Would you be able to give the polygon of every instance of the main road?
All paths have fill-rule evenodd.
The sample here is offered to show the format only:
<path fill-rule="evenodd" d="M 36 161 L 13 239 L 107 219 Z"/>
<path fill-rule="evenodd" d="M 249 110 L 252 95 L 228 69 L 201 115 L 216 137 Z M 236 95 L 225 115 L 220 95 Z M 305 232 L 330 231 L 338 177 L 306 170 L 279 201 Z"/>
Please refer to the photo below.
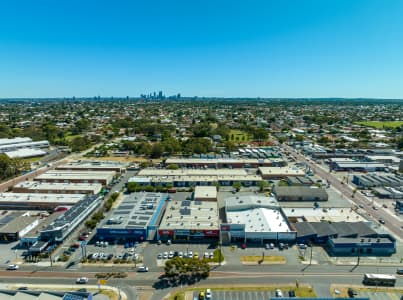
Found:
<path fill-rule="evenodd" d="M 316 164 L 310 161 L 304 156 L 299 153 L 291 147 L 283 144 L 283 147 L 294 155 L 298 160 L 306 163 L 311 169 L 317 175 L 323 179 L 327 180 L 334 188 L 344 195 L 344 197 L 354 203 L 365 211 L 370 218 L 377 222 L 381 219 L 385 220 L 385 216 L 389 215 L 391 213 L 382 207 L 377 207 L 377 210 L 373 209 L 373 205 L 369 200 L 359 193 L 354 193 L 353 189 L 347 184 L 343 183 L 330 172 L 323 169 Z M 397 237 L 401 240 L 403 240 L 403 232 L 402 228 L 403 224 L 403 221 L 396 219 L 392 216 L 386 220 L 384 226 Z"/>

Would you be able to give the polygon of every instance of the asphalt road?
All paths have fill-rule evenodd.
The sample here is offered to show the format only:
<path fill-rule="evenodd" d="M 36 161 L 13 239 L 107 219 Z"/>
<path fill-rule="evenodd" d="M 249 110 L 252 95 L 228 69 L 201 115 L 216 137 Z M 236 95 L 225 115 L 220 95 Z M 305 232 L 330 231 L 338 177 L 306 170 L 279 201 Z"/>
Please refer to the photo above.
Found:
<path fill-rule="evenodd" d="M 294 155 L 298 160 L 306 163 L 311 169 L 314 173 L 323 179 L 327 180 L 334 188 L 343 194 L 346 198 L 362 208 L 367 214 L 370 218 L 377 222 L 380 219 L 386 220 L 384 226 L 397 237 L 401 240 L 403 240 L 403 229 L 402 231 L 403 222 L 392 217 L 388 218 L 386 217 L 391 213 L 382 207 L 380 207 L 376 210 L 372 208 L 372 203 L 367 201 L 369 200 L 359 193 L 355 193 L 353 198 L 353 191 L 351 187 L 346 184 L 342 184 L 340 180 L 335 177 L 332 173 L 327 172 L 312 162 L 307 160 L 304 156 L 300 154 L 294 149 L 285 144 L 284 147 Z"/>
<path fill-rule="evenodd" d="M 235 271 L 228 265 L 225 269 L 223 265 L 219 270 L 212 271 L 210 277 L 197 283 L 195 286 L 221 286 L 248 285 L 287 284 L 296 282 L 312 284 L 316 290 L 321 290 L 320 296 L 328 296 L 330 285 L 335 283 L 348 285 L 355 284 L 361 284 L 364 273 L 374 272 L 389 273 L 393 273 L 396 269 L 392 267 L 378 267 L 360 266 L 353 270 L 350 266 L 329 266 L 311 265 L 303 271 L 300 267 L 284 266 L 266 266 L 262 268 L 259 266 L 244 266 L 241 271 L 238 266 Z M 95 272 L 90 272 L 83 270 L 72 272 L 65 270 L 23 271 L 0 271 L 0 282 L 4 283 L 35 284 L 74 284 L 76 277 L 84 276 L 89 277 L 89 284 L 93 285 L 97 284 L 97 279 L 94 278 Z M 160 299 L 174 288 L 155 289 L 151 288 L 156 281 L 161 272 L 151 271 L 147 273 L 141 273 L 129 272 L 127 278 L 119 279 L 109 279 L 107 284 L 121 289 L 128 295 L 129 299 L 136 299 L 138 293 L 138 289 L 151 290 L 154 292 L 153 299 Z M 399 276 L 396 286 L 400 287 L 403 286 L 403 276 Z M 77 284 L 77 288 L 85 287 Z"/>

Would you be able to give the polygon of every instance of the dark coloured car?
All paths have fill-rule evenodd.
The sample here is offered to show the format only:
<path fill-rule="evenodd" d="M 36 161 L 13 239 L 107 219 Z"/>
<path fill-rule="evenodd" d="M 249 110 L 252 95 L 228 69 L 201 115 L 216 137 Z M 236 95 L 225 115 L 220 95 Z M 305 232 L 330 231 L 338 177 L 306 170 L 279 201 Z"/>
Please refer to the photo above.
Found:
<path fill-rule="evenodd" d="M 292 297 L 296 297 L 296 295 L 294 290 L 290 290 L 289 292 L 288 290 L 288 296 L 294 298 Z"/>

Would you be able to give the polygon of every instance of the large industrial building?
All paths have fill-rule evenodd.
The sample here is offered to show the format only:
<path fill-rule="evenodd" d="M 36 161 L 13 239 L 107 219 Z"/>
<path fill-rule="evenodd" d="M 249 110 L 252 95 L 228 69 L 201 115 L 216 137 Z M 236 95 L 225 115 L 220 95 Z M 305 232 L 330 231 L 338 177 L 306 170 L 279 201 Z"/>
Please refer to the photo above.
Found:
<path fill-rule="evenodd" d="M 362 161 L 357 161 L 352 159 L 346 158 L 332 158 L 330 159 L 329 160 L 329 165 L 331 170 L 338 171 L 348 171 L 367 172 L 384 171 L 388 168 L 382 163 Z"/>
<path fill-rule="evenodd" d="M 262 166 L 285 166 L 286 162 L 282 159 L 278 158 L 265 159 L 265 158 L 256 159 L 252 158 L 169 158 L 165 161 L 165 165 L 170 165 L 174 164 L 182 168 L 212 168 L 216 169 L 231 168 L 256 168 Z"/>
<path fill-rule="evenodd" d="M 293 224 L 297 231 L 297 243 L 309 243 L 325 245 L 325 249 L 331 256 L 389 256 L 396 252 L 396 241 L 390 235 L 384 234 L 378 234 L 368 223 L 362 222 L 323 222 L 300 222 Z"/>
<path fill-rule="evenodd" d="M 97 235 L 98 239 L 116 242 L 137 241 L 153 240 L 157 234 L 158 225 L 164 212 L 167 195 L 159 193 L 133 193 L 128 196 L 127 194 L 120 204 L 112 213 L 108 219 L 105 219 L 101 225 L 97 227 Z"/>
<path fill-rule="evenodd" d="M 67 164 L 61 165 L 56 167 L 56 170 L 79 171 L 113 171 L 119 173 L 125 172 L 124 171 L 126 166 L 127 165 L 119 162 L 97 161 L 74 161 L 76 162 L 71 162 Z"/>
<path fill-rule="evenodd" d="M 49 142 L 45 140 L 41 141 L 37 141 L 33 142 L 30 138 L 29 141 L 24 142 L 10 143 L 12 139 L 11 138 L 10 142 L 5 141 L 1 142 L 0 140 L 0 153 L 1 153 L 18 150 L 19 149 L 36 149 L 49 148 Z"/>
<path fill-rule="evenodd" d="M 277 201 L 272 197 L 268 197 L 252 195 L 247 196 L 233 197 L 225 198 L 225 205 L 226 223 L 221 224 L 221 239 L 224 244 L 232 241 L 262 243 L 269 241 L 278 242 L 276 241 L 294 242 L 296 237 L 296 232 L 291 230 L 287 219 Z"/>
<path fill-rule="evenodd" d="M 53 209 L 59 206 L 71 206 L 75 204 L 85 198 L 85 194 L 52 194 L 30 193 L 0 193 L 0 209 L 21 209 L 25 210 L 30 209 L 37 209 L 42 210 Z"/>
<path fill-rule="evenodd" d="M 12 189 L 14 193 L 31 193 L 54 194 L 90 194 L 94 195 L 99 193 L 102 189 L 102 184 L 98 183 L 60 183 L 32 181 L 24 181 L 17 184 Z"/>
<path fill-rule="evenodd" d="M 378 173 L 376 174 L 354 175 L 352 181 L 354 184 L 361 188 L 386 187 L 403 187 L 403 176 L 399 175 L 390 174 L 384 173 Z"/>
<path fill-rule="evenodd" d="M 23 214 L 13 213 L 9 213 L 5 212 L 7 213 L 0 219 L 0 242 L 12 242 L 18 240 L 35 227 L 39 224 L 39 217 L 34 215 L 33 217 L 29 212 Z"/>
<path fill-rule="evenodd" d="M 272 190 L 278 201 L 328 201 L 328 194 L 325 189 L 316 187 L 302 186 L 277 186 Z"/>
<path fill-rule="evenodd" d="M 113 171 L 77 171 L 51 170 L 34 178 L 35 181 L 46 182 L 53 182 L 58 183 L 56 182 L 73 183 L 99 183 L 103 185 L 107 185 L 111 183 L 116 173 Z"/>
<path fill-rule="evenodd" d="M 261 176 L 253 174 L 249 174 L 246 170 L 242 169 L 180 169 L 176 170 L 158 169 L 143 169 L 134 177 L 130 178 L 128 182 L 135 182 L 142 186 L 148 186 L 146 185 L 157 186 L 161 185 L 164 186 L 182 187 L 199 186 L 210 186 L 218 184 L 221 186 L 231 186 L 236 182 L 238 182 L 245 186 L 255 186 L 262 180 Z"/>
<path fill-rule="evenodd" d="M 305 171 L 295 167 L 259 167 L 259 172 L 262 176 L 263 179 L 285 179 L 291 176 L 305 176 Z"/>
<path fill-rule="evenodd" d="M 219 234 L 219 221 L 217 203 L 212 201 L 196 201 L 184 200 L 182 201 L 170 201 L 167 206 L 166 211 L 158 230 L 159 238 L 162 240 L 190 241 L 188 240 L 207 240 L 211 239 L 218 240 Z"/>
<path fill-rule="evenodd" d="M 78 202 L 72 207 L 59 216 L 57 219 L 47 226 L 40 231 L 40 240 L 44 242 L 54 242 L 59 243 L 63 241 L 78 225 L 82 224 L 87 217 L 99 206 L 102 200 L 102 197 L 94 196 L 87 196 L 82 200 Z"/>

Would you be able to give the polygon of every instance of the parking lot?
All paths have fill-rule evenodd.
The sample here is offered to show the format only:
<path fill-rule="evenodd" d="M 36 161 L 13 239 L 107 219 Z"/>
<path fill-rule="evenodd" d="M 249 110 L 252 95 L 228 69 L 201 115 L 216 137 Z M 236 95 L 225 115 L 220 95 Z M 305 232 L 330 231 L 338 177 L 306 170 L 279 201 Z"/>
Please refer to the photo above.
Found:
<path fill-rule="evenodd" d="M 170 245 L 163 243 L 160 245 L 153 243 L 147 245 L 144 252 L 144 264 L 150 267 L 164 266 L 166 258 L 164 260 L 164 252 L 175 254 L 173 253 L 178 252 L 182 252 L 183 255 L 192 252 L 193 258 L 197 253 L 199 258 L 203 257 L 206 252 L 210 254 L 216 249 L 209 244 L 203 243 L 173 243 Z M 162 254 L 162 259 L 158 259 L 159 254 Z"/>
<path fill-rule="evenodd" d="M 383 300 L 400 300 L 402 295 L 403 294 L 397 293 L 378 292 L 368 292 L 358 291 L 358 293 L 356 297 L 357 298 L 361 297 L 364 298 L 366 297 L 370 299 Z"/>
<path fill-rule="evenodd" d="M 212 295 L 211 299 L 228 300 L 257 300 L 270 299 L 271 297 L 275 297 L 276 295 L 275 291 L 214 291 L 214 289 L 211 293 Z M 199 299 L 199 292 L 194 292 L 193 295 L 193 299 Z M 288 295 L 288 291 L 282 291 L 282 295 L 285 297 L 289 296 Z"/>

